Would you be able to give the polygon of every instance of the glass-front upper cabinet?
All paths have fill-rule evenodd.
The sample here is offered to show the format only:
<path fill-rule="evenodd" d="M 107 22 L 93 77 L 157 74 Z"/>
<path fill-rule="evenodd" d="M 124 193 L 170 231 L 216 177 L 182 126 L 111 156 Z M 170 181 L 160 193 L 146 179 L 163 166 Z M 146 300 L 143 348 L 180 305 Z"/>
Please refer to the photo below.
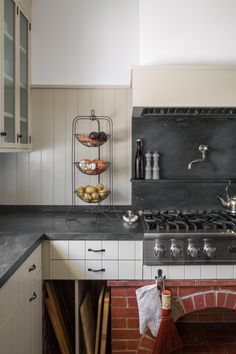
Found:
<path fill-rule="evenodd" d="M 4 76 L 4 88 L 3 92 L 4 98 L 4 120 L 3 127 L 2 136 L 4 136 L 5 143 L 16 143 L 16 69 L 15 64 L 16 52 L 16 26 L 15 5 L 14 1 L 10 0 L 4 0 Z"/>
<path fill-rule="evenodd" d="M 18 139 L 21 144 L 28 144 L 29 136 L 29 126 L 28 105 L 28 92 L 29 88 L 28 81 L 28 58 L 29 54 L 28 49 L 28 32 L 29 24 L 27 18 L 20 11 L 20 48 L 19 46 L 20 52 L 20 133 Z"/>
<path fill-rule="evenodd" d="M 3 43 L 3 53 L 1 54 L 3 73 L 2 77 L 3 87 L 2 99 L 3 105 L 1 114 L 0 149 L 28 149 L 31 142 L 29 124 L 30 113 L 29 110 L 29 98 L 30 94 L 29 77 L 29 28 L 30 24 L 28 19 L 24 12 L 16 0 L 0 0 L 4 10 L 3 13 L 1 27 L 3 31 L 2 39 Z"/>

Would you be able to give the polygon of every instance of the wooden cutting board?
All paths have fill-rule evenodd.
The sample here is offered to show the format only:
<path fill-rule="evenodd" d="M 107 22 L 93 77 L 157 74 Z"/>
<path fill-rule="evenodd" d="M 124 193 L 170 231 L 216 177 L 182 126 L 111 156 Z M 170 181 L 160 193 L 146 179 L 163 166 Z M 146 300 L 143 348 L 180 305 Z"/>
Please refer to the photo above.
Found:
<path fill-rule="evenodd" d="M 95 346 L 95 322 L 92 304 L 92 301 L 90 292 L 87 292 L 83 301 L 80 307 L 80 313 L 83 332 L 85 344 L 86 354 L 94 354 Z"/>
<path fill-rule="evenodd" d="M 102 322 L 103 306 L 105 290 L 105 288 L 107 287 L 103 286 L 100 293 L 98 303 L 97 319 L 96 332 L 95 352 L 95 354 L 99 354 L 100 345 L 101 331 Z"/>
<path fill-rule="evenodd" d="M 107 343 L 108 329 L 109 310 L 110 300 L 110 288 L 107 287 L 106 290 L 104 300 L 103 311 L 102 326 L 101 339 L 100 354 L 105 354 L 106 352 Z"/>

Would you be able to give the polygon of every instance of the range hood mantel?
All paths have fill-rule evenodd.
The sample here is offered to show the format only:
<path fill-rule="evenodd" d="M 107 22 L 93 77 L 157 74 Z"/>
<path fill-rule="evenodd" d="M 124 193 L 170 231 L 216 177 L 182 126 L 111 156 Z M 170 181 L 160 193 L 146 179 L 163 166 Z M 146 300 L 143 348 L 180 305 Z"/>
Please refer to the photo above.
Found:
<path fill-rule="evenodd" d="M 236 107 L 236 66 L 170 66 L 166 67 L 154 66 L 139 66 L 132 69 L 132 84 L 133 106 L 136 107 L 223 107 Z"/>

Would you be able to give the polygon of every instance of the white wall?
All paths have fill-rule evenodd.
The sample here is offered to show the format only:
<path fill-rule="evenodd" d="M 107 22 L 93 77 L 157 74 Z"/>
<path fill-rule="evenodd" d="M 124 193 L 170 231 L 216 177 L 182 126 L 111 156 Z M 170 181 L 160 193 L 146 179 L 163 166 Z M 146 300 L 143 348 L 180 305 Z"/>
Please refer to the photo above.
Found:
<path fill-rule="evenodd" d="M 138 0 L 32 0 L 32 84 L 72 85 L 130 85 L 130 66 L 138 63 Z"/>
<path fill-rule="evenodd" d="M 236 35 L 236 0 L 103 0 L 32 0 L 32 83 L 47 85 L 126 85 L 130 83 L 130 69 L 132 65 L 141 64 L 181 65 L 236 64 L 236 48 L 234 39 Z"/>
<path fill-rule="evenodd" d="M 157 64 L 166 65 L 176 65 L 187 64 L 191 65 L 206 64 L 236 64 L 236 47 L 235 43 L 236 31 L 236 0 L 147 0 L 139 0 L 140 7 L 139 12 L 139 63 L 143 65 Z"/>

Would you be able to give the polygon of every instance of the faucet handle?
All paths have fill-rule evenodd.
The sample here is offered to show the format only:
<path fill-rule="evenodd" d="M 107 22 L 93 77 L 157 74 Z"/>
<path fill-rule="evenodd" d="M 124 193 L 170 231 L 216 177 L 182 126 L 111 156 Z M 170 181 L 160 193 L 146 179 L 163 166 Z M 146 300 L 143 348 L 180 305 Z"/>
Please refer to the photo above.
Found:
<path fill-rule="evenodd" d="M 203 145 L 203 144 L 199 146 L 199 150 L 200 152 L 209 151 L 209 149 L 208 145 Z"/>

